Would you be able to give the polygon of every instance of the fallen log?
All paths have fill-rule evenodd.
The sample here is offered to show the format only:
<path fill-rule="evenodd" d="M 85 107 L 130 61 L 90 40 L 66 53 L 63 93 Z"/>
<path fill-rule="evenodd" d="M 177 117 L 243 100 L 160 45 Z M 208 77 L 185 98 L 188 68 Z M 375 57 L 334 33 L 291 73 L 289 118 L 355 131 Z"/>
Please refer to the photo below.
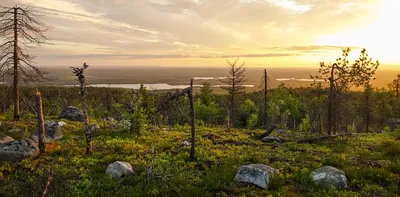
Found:
<path fill-rule="evenodd" d="M 275 124 L 273 125 L 264 133 L 257 138 L 259 140 L 263 139 L 265 137 L 269 136 L 277 127 L 277 125 Z"/>

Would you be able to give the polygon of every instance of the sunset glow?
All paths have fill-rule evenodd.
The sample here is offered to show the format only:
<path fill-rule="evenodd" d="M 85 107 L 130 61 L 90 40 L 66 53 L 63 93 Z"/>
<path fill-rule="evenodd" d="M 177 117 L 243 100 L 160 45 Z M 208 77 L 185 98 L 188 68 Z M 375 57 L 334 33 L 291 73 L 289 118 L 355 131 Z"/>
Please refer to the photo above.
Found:
<path fill-rule="evenodd" d="M 350 57 L 356 57 L 360 49 L 366 47 L 370 56 L 384 64 L 400 64 L 400 58 L 396 52 L 400 42 L 398 38 L 400 31 L 394 23 L 400 15 L 396 1 L 388 0 L 353 1 L 340 0 L 336 1 L 326 0 L 317 1 L 301 0 L 230 0 L 223 1 L 207 0 L 149 0 L 145 1 L 113 0 L 84 1 L 74 0 L 1 0 L 2 4 L 9 6 L 17 4 L 21 6 L 30 6 L 45 14 L 44 21 L 54 28 L 47 33 L 53 44 L 36 49 L 32 52 L 38 57 L 37 62 L 43 66 L 65 66 L 84 61 L 97 65 L 128 66 L 225 66 L 225 59 L 241 57 L 249 67 L 281 66 L 290 67 L 315 67 L 321 61 L 334 61 L 341 53 L 341 48 L 350 47 L 354 50 Z"/>

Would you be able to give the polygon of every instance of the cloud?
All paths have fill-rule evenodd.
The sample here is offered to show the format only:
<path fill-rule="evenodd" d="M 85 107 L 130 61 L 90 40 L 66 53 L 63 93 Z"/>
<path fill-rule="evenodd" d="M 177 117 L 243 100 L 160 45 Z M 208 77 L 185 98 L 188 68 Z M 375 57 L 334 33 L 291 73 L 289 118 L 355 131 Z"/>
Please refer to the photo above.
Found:
<path fill-rule="evenodd" d="M 283 8 L 290 12 L 294 14 L 302 14 L 304 13 L 312 10 L 313 5 L 309 4 L 305 4 L 301 5 L 299 4 L 294 0 L 239 0 L 240 3 L 256 3 L 260 4 L 265 3 L 269 3 L 277 7 Z"/>
<path fill-rule="evenodd" d="M 212 58 L 216 59 L 223 58 L 223 59 L 230 58 L 244 57 L 251 58 L 258 58 L 279 57 L 294 56 L 298 56 L 301 54 L 285 53 L 272 53 L 254 54 L 220 55 L 196 55 L 174 54 L 120 54 L 108 54 L 105 53 L 101 54 L 79 54 L 61 55 L 56 57 L 59 58 L 114 58 L 119 59 L 117 58 L 139 59 L 182 59 L 193 58 L 208 59 Z"/>
<path fill-rule="evenodd" d="M 295 0 L 266 0 L 269 2 L 275 5 L 276 6 L 281 7 L 290 11 L 296 14 L 301 14 L 309 11 L 313 9 L 311 8 L 314 7 L 310 4 L 299 5 Z"/>
<path fill-rule="evenodd" d="M 278 47 L 266 47 L 263 49 L 270 50 L 289 51 L 294 51 L 300 53 L 328 53 L 332 51 L 340 51 L 348 47 L 352 49 L 361 49 L 360 47 L 352 46 L 340 46 L 320 45 L 304 45 L 302 46 L 298 46 Z"/>
<path fill-rule="evenodd" d="M 199 58 L 203 59 L 241 57 L 255 58 L 262 57 L 277 57 L 275 59 L 313 53 L 328 53 L 332 51 L 341 50 L 343 46 L 317 46 L 318 36 L 357 27 L 353 24 L 361 25 L 373 19 L 374 7 L 379 0 L 373 0 L 361 3 L 351 3 L 347 0 L 246 0 L 154 0 L 140 1 L 118 0 L 87 1 L 81 0 L 5 0 L 7 5 L 18 5 L 30 6 L 44 13 L 43 21 L 54 28 L 45 34 L 56 42 L 52 45 L 32 51 L 46 57 L 55 56 L 60 57 L 75 57 L 79 54 L 84 54 L 88 59 L 100 57 L 129 61 L 129 58 L 140 59 L 162 59 L 171 58 L 182 59 Z M 319 43 L 323 45 L 332 43 Z"/>

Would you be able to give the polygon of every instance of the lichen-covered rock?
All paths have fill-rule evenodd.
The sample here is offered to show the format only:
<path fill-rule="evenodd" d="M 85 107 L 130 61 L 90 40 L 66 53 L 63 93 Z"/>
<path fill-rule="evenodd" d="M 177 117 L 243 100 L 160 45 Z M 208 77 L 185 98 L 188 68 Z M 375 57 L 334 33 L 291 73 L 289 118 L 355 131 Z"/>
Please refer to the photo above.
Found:
<path fill-rule="evenodd" d="M 261 139 L 263 140 L 261 141 L 269 143 L 273 142 L 277 142 L 281 143 L 282 141 L 279 137 L 273 136 L 267 136 Z"/>
<path fill-rule="evenodd" d="M 321 184 L 326 186 L 329 187 L 333 186 L 337 188 L 347 188 L 347 179 L 344 172 L 338 169 L 331 166 L 324 166 L 324 167 L 317 169 L 312 172 L 311 176 L 313 180 L 316 184 Z"/>
<path fill-rule="evenodd" d="M 73 121 L 83 121 L 83 115 L 82 111 L 77 108 L 77 107 L 72 106 L 68 106 L 64 108 L 63 109 L 59 117 L 59 118 L 64 119 L 70 120 Z"/>
<path fill-rule="evenodd" d="M 279 173 L 279 170 L 273 168 L 267 165 L 261 164 L 251 164 L 247 165 L 244 165 L 240 166 L 237 173 L 235 177 L 235 180 L 239 182 L 243 182 L 253 184 L 257 186 L 262 188 L 267 189 L 270 182 L 271 177 L 276 174 Z"/>
<path fill-rule="evenodd" d="M 45 137 L 45 142 L 50 142 L 52 141 L 61 139 L 63 137 L 62 126 L 66 125 L 66 123 L 61 121 L 46 120 L 44 123 L 45 127 L 46 136 Z M 31 139 L 37 143 L 38 143 L 38 134 L 36 130 L 35 132 L 31 134 Z"/>
<path fill-rule="evenodd" d="M 0 144 L 0 160 L 5 160 L 16 161 L 21 160 L 27 157 L 35 154 L 38 150 L 34 142 L 28 139 L 24 139 L 26 140 L 20 140 L 14 141 L 4 144 Z"/>
<path fill-rule="evenodd" d="M 116 162 L 109 164 L 106 170 L 106 174 L 114 178 L 120 178 L 124 176 L 128 176 L 133 174 L 134 172 L 131 165 L 129 163 L 122 161 L 116 161 Z"/>
<path fill-rule="evenodd" d="M 14 141 L 14 139 L 13 138 L 6 135 L 0 132 L 0 144 L 4 144 Z"/>

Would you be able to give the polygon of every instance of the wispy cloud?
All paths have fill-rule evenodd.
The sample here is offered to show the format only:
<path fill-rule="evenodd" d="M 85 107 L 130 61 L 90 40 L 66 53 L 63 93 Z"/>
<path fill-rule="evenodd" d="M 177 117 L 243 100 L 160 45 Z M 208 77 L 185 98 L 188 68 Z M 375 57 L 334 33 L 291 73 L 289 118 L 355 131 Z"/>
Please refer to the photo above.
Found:
<path fill-rule="evenodd" d="M 132 59 L 146 60 L 157 59 L 176 59 L 175 63 L 186 65 L 187 59 L 196 58 L 200 66 L 204 62 L 211 64 L 211 59 L 242 57 L 255 60 L 266 58 L 281 60 L 302 59 L 297 56 L 335 52 L 345 47 L 323 42 L 318 46 L 318 38 L 322 35 L 330 34 L 334 31 L 341 31 L 372 20 L 368 13 L 372 12 L 377 0 L 360 3 L 343 0 L 332 1 L 326 0 L 212 0 L 153 0 L 139 1 L 117 0 L 95 1 L 73 0 L 6 0 L 5 6 L 21 5 L 29 6 L 45 14 L 43 21 L 54 28 L 46 34 L 52 39 L 54 44 L 34 51 L 45 57 L 37 59 L 42 62 L 48 58 L 51 66 L 55 58 L 66 58 L 62 61 L 76 61 L 73 57 L 92 58 L 104 58 L 121 60 L 128 62 Z"/>
<path fill-rule="evenodd" d="M 224 59 L 229 58 L 236 58 L 240 57 L 255 58 L 282 57 L 289 56 L 298 56 L 301 54 L 287 53 L 274 53 L 252 54 L 242 54 L 228 55 L 230 54 L 224 55 L 196 55 L 174 54 L 108 54 L 105 53 L 101 54 L 77 54 L 61 55 L 56 57 L 59 58 L 119 58 L 142 59 L 182 59 L 193 58 L 208 59 L 212 58 L 216 59 L 220 58 Z"/>

